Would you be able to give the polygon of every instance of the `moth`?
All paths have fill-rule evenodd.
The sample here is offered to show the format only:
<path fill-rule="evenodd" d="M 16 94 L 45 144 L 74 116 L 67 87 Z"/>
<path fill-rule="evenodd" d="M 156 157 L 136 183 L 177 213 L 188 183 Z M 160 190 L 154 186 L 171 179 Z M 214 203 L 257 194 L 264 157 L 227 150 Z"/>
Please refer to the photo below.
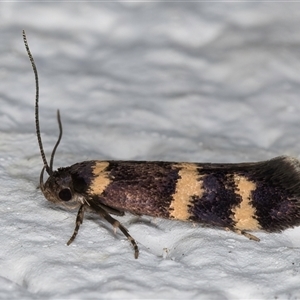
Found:
<path fill-rule="evenodd" d="M 59 128 L 59 136 L 53 150 L 48 164 L 43 148 L 39 123 L 39 83 L 37 69 L 32 55 L 29 48 L 25 32 L 23 30 L 23 40 L 34 72 L 36 89 L 35 106 L 35 117 L 36 133 L 43 164 L 40 176 L 40 188 L 46 199 L 54 203 L 62 205 L 68 208 L 78 208 L 75 229 L 67 245 L 73 242 L 83 221 L 85 211 L 89 210 L 95 212 L 112 225 L 115 230 L 119 229 L 131 243 L 134 249 L 134 256 L 138 259 L 139 251 L 137 244 L 123 225 L 110 215 L 122 216 L 127 212 L 137 215 L 146 215 L 155 217 L 185 221 L 189 221 L 226 229 L 243 235 L 254 241 L 260 240 L 249 232 L 256 231 L 277 232 L 300 225 L 300 162 L 295 158 L 287 156 L 281 156 L 267 161 L 231 164 L 171 162 L 157 161 L 142 161 L 94 160 L 82 162 L 53 171 L 53 164 L 55 153 L 62 136 L 62 126 L 59 111 L 57 111 L 57 117 Z M 50 176 L 44 183 L 44 171 Z"/>

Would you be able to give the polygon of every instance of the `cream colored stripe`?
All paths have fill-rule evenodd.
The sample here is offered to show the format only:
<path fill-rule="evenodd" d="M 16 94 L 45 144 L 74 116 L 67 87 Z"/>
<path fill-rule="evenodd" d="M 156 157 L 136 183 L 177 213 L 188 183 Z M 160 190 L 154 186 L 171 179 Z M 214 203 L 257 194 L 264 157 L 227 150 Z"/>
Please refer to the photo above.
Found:
<path fill-rule="evenodd" d="M 256 189 L 256 185 L 254 182 L 250 181 L 245 177 L 237 175 L 234 175 L 234 179 L 237 190 L 236 194 L 238 194 L 241 196 L 242 200 L 240 204 L 232 209 L 233 215 L 233 220 L 237 223 L 233 226 L 237 229 L 242 230 L 256 230 L 260 229 L 259 222 L 255 219 L 255 215 L 256 209 L 250 204 L 251 198 L 251 193 Z"/>
<path fill-rule="evenodd" d="M 180 168 L 178 175 L 180 176 L 177 183 L 175 192 L 173 195 L 173 200 L 170 206 L 170 217 L 180 220 L 187 220 L 190 216 L 189 210 L 190 202 L 192 196 L 196 196 L 201 197 L 203 193 L 201 177 L 198 173 L 197 169 L 200 168 L 196 164 L 190 163 L 181 163 L 176 165 L 175 163 L 174 168 Z"/>
<path fill-rule="evenodd" d="M 93 169 L 93 174 L 94 178 L 91 184 L 90 188 L 90 192 L 93 194 L 101 195 L 110 182 L 110 180 L 108 176 L 108 172 L 105 171 L 109 164 L 109 162 L 103 161 L 98 161 L 100 162 L 96 162 L 96 164 Z"/>

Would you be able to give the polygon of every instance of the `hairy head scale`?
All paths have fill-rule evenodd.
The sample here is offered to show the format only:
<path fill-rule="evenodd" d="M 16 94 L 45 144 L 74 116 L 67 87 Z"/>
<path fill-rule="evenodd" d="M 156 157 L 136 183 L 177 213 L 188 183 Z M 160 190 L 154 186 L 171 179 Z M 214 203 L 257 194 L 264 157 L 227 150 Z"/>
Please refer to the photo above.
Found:
<path fill-rule="evenodd" d="M 39 121 L 39 103 L 38 105 L 39 99 L 39 82 L 37 69 L 32 55 L 28 45 L 25 30 L 23 30 L 23 39 L 27 53 L 31 63 L 34 72 L 36 89 L 35 106 L 35 117 L 36 133 L 40 150 L 41 155 L 44 165 L 44 166 L 41 173 L 41 178 L 44 171 L 45 170 L 51 176 L 53 173 L 53 166 L 54 156 L 57 148 L 60 142 L 62 135 L 62 127 L 59 110 L 57 112 L 57 117 L 59 128 L 59 137 L 53 149 L 50 160 L 50 165 L 48 165 L 48 164 L 43 147 L 40 130 Z"/>

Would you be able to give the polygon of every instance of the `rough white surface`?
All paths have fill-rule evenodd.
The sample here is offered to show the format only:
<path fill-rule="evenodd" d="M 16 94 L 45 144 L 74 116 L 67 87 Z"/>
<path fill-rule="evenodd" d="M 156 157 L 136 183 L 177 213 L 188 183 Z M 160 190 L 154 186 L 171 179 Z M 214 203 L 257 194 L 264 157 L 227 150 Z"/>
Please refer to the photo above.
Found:
<path fill-rule="evenodd" d="M 63 210 L 46 202 L 37 186 L 42 163 L 36 140 L 34 124 L 34 78 L 22 40 L 21 30 L 25 28 L 40 76 L 40 100 L 42 136 L 48 157 L 57 137 L 56 109 L 60 108 L 64 129 L 64 135 L 55 160 L 55 167 L 67 166 L 79 161 L 94 159 L 155 160 L 212 162 L 235 162 L 265 160 L 281 154 L 298 156 L 300 152 L 300 100 L 300 3 L 168 3 L 134 2 L 128 3 L 24 2 L 8 3 L 0 2 L 0 55 L 1 59 L 0 78 L 0 226 L 0 298 L 4 299 L 85 299 L 89 298 L 108 299 L 296 299 L 300 297 L 300 241 L 300 228 L 288 230 L 281 234 L 257 233 L 262 242 L 255 243 L 233 233 L 180 222 L 130 216 L 119 218 L 138 242 L 141 251 L 139 259 L 135 261 L 131 246 L 121 233 L 114 235 L 110 226 L 94 215 L 87 215 L 76 240 L 69 248 L 66 243 L 73 231 L 76 213 Z"/>

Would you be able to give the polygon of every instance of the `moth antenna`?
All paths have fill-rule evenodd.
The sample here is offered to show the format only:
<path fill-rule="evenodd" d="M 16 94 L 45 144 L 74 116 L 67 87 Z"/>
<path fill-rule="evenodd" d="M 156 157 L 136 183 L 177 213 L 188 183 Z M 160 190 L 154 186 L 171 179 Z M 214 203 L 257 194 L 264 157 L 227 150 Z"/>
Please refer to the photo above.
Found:
<path fill-rule="evenodd" d="M 53 173 L 52 166 L 50 168 L 49 166 L 46 159 L 41 138 L 39 122 L 39 107 L 38 103 L 39 99 L 39 82 L 37 69 L 32 55 L 29 48 L 26 35 L 25 30 L 23 30 L 23 39 L 27 53 L 33 68 L 35 79 L 36 92 L 35 103 L 35 117 L 36 133 L 40 150 L 41 156 L 44 164 L 44 168 L 45 168 L 47 173 L 50 175 Z M 55 151 L 58 145 L 55 145 L 54 152 L 55 154 Z"/>
<path fill-rule="evenodd" d="M 46 167 L 44 165 L 43 167 L 40 174 L 40 184 L 39 186 L 43 193 L 44 195 L 45 193 L 45 187 L 43 179 L 44 171 Z"/>
<path fill-rule="evenodd" d="M 57 148 L 60 143 L 62 136 L 63 132 L 62 125 L 61 121 L 60 114 L 59 110 L 57 110 L 57 119 L 59 127 L 59 136 L 57 141 L 55 145 L 51 154 L 50 163 L 50 169 L 53 173 L 53 165 L 55 153 L 57 149 Z"/>

